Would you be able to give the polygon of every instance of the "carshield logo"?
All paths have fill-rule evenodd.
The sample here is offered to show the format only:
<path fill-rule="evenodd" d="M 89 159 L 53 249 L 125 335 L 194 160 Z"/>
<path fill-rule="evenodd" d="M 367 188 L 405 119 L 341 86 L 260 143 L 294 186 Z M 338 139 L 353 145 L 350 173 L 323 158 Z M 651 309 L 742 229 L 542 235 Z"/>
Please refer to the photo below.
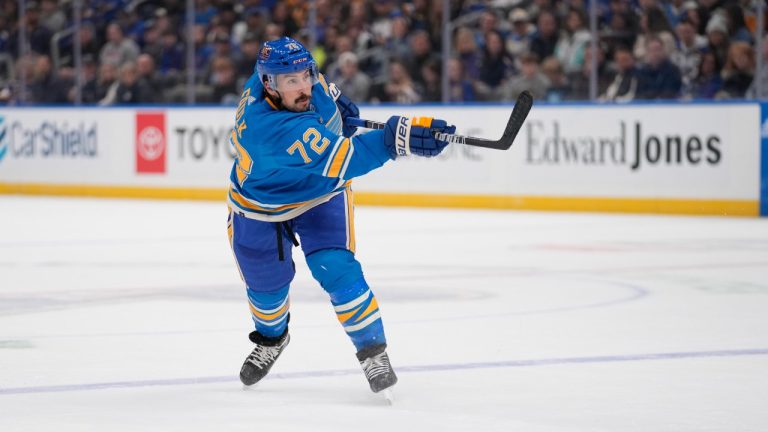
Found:
<path fill-rule="evenodd" d="M 137 113 L 136 120 L 136 168 L 138 173 L 165 173 L 166 167 L 166 148 L 165 115 L 162 113 Z"/>
<path fill-rule="evenodd" d="M 1 163 L 7 153 L 8 149 L 8 145 L 7 128 L 4 116 L 0 116 L 0 161 Z"/>

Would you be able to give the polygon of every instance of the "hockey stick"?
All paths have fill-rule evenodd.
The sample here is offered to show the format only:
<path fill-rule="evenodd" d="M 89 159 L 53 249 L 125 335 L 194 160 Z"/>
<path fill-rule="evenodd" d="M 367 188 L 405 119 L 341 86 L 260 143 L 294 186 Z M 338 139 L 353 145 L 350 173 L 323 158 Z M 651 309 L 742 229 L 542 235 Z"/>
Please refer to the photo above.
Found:
<path fill-rule="evenodd" d="M 507 123 L 503 135 L 497 140 L 489 140 L 481 138 L 449 134 L 434 132 L 435 138 L 439 140 L 458 144 L 502 150 L 506 150 L 511 147 L 529 112 L 531 110 L 533 103 L 532 95 L 527 91 L 523 91 L 519 96 Z M 374 121 L 355 118 L 346 118 L 348 124 L 369 129 L 384 129 L 387 124 Z"/>

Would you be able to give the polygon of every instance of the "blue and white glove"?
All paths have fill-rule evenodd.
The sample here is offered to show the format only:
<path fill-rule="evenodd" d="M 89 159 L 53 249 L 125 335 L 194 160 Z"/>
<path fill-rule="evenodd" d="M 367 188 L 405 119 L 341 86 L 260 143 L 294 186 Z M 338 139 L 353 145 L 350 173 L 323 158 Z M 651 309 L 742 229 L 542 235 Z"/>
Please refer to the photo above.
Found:
<path fill-rule="evenodd" d="M 341 92 L 335 84 L 331 83 L 329 86 L 329 92 L 331 96 L 335 101 L 340 112 L 341 118 L 343 122 L 343 135 L 348 138 L 352 136 L 357 131 L 357 126 L 352 125 L 348 125 L 347 118 L 359 118 L 359 109 L 351 100 L 341 93 Z"/>
<path fill-rule="evenodd" d="M 446 141 L 438 140 L 433 136 L 433 132 L 451 134 L 455 133 L 456 128 L 443 120 L 434 119 L 430 117 L 417 117 L 411 118 L 399 116 L 393 116 L 386 122 L 385 135 L 385 143 L 393 160 L 399 156 L 406 156 L 412 154 L 425 157 L 438 156 L 449 143 Z"/>

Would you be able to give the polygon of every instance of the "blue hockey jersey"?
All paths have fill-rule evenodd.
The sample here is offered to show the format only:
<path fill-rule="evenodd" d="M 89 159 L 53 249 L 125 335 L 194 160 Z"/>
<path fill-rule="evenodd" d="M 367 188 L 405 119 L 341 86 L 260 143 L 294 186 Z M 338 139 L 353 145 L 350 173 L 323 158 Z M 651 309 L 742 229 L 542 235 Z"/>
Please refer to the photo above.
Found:
<path fill-rule="evenodd" d="M 384 142 L 384 130 L 375 130 L 346 139 L 342 134 L 342 118 L 323 75 L 312 89 L 311 105 L 308 111 L 299 113 L 279 109 L 265 96 L 264 87 L 255 73 L 246 83 L 235 117 L 235 126 L 229 139 L 236 152 L 236 158 L 231 172 L 228 202 L 234 212 L 253 219 L 276 222 L 291 219 L 314 207 L 327 201 L 347 187 L 351 179 L 381 166 L 391 158 Z"/>

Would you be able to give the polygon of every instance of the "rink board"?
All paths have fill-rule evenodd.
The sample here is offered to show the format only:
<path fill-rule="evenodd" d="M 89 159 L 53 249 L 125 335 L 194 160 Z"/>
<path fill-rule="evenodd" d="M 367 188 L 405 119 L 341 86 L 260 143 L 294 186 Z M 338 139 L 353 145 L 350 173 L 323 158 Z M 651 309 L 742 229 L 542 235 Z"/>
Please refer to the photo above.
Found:
<path fill-rule="evenodd" d="M 388 163 L 385 167 L 355 181 L 357 204 L 514 209 L 737 215 L 767 215 L 766 153 L 768 132 L 765 110 L 759 103 L 565 105 L 535 106 L 510 151 L 499 151 L 451 145 L 441 156 L 432 159 L 410 158 Z M 180 108 L 176 107 L 94 108 L 32 108 L 0 109 L 0 193 L 12 193 L 223 200 L 234 155 L 228 141 L 234 114 L 233 107 Z M 502 132 L 512 106 L 499 105 L 436 106 L 363 106 L 362 117 L 382 121 L 394 114 L 442 117 L 458 126 L 457 133 L 496 139 Z"/>

